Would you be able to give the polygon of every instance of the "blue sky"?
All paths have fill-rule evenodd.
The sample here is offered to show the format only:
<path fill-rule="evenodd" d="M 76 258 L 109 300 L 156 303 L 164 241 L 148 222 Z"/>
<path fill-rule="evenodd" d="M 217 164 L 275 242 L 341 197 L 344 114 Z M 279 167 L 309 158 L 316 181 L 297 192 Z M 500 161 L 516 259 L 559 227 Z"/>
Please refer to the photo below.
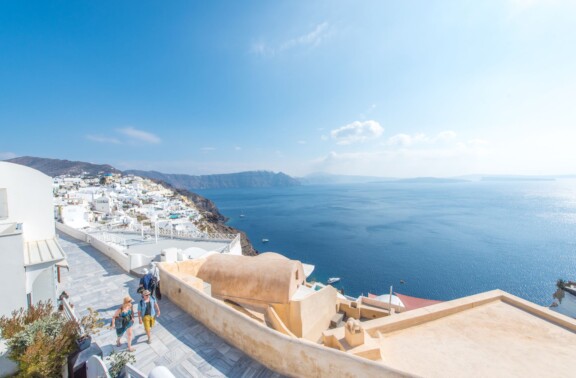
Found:
<path fill-rule="evenodd" d="M 474 174 L 576 174 L 576 2 L 559 0 L 416 1 L 207 1 L 5 1 L 0 3 L 0 159 L 26 155 L 113 164 L 117 169 L 153 169 L 168 173 L 208 174 L 263 169 L 299 176 L 313 172 L 404 177 Z"/>

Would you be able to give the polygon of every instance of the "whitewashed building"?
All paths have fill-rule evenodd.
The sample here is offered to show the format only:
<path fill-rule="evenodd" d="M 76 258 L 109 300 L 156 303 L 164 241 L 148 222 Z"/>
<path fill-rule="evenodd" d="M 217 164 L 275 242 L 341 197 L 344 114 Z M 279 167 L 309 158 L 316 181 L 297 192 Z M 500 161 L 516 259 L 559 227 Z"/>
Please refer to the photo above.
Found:
<path fill-rule="evenodd" d="M 0 275 L 0 285 L 4 290 L 0 304 L 0 315 L 8 315 L 14 310 L 42 301 L 51 300 L 55 303 L 57 291 L 58 264 L 64 265 L 66 257 L 56 237 L 54 219 L 52 178 L 34 169 L 16 164 L 0 161 L 0 255 L 2 271 Z"/>

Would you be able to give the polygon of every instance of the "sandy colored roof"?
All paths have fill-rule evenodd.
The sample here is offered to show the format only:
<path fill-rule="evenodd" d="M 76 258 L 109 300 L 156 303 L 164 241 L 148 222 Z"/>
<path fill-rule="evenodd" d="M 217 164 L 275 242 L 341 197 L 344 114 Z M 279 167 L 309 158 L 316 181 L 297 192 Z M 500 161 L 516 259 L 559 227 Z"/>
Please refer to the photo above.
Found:
<path fill-rule="evenodd" d="M 410 373 L 428 377 L 481 377 L 504 376 L 508 377 L 557 376 L 574 376 L 576 362 L 576 321 L 542 307 L 500 291 L 493 291 L 393 316 L 382 321 L 380 327 L 372 328 L 371 333 L 381 332 L 381 355 L 383 364 Z"/>

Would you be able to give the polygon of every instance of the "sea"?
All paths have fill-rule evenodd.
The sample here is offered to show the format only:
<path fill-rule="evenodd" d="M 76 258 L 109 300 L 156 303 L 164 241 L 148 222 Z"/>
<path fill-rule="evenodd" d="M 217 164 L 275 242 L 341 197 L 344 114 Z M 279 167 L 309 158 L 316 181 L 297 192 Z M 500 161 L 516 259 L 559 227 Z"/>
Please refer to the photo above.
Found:
<path fill-rule="evenodd" d="M 196 191 L 212 200 L 229 220 L 227 224 L 246 232 L 254 247 L 260 252 L 273 251 L 316 267 L 308 281 L 326 282 L 329 277 L 339 277 L 341 281 L 334 285 L 348 295 L 386 294 L 391 290 L 402 294 L 445 301 L 498 288 L 543 306 L 551 305 L 557 279 L 576 280 L 576 179 L 560 179 L 547 181 L 481 181 L 433 183 L 427 182 L 384 182 L 331 185 L 304 185 L 296 187 L 204 190 Z"/>

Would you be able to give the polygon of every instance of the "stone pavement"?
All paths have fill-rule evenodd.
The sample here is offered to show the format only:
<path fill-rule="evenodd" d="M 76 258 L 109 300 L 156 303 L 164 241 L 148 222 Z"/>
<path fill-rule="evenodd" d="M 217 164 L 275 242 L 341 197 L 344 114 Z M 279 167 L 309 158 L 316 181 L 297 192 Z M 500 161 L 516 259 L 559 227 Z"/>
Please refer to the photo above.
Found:
<path fill-rule="evenodd" d="M 135 318 L 133 347 L 135 347 L 136 367 L 147 375 L 157 365 L 164 365 L 177 377 L 281 377 L 245 354 L 240 350 L 230 345 L 166 298 L 162 298 L 159 302 L 161 314 L 152 330 L 152 344 L 148 345 L 143 327 Z M 116 334 L 109 326 L 112 316 L 121 303 L 124 296 L 128 295 L 139 301 L 140 295 L 136 293 L 139 279 L 126 273 L 113 261 L 88 244 L 59 233 L 61 245 L 67 255 L 70 271 L 62 271 L 62 289 L 67 291 L 79 317 L 85 315 L 89 306 L 96 310 L 106 322 L 106 328 L 93 338 L 101 347 L 105 357 L 113 351 L 128 348 L 124 338 L 120 348 L 115 346 Z M 137 304 L 133 307 L 137 312 Z"/>

